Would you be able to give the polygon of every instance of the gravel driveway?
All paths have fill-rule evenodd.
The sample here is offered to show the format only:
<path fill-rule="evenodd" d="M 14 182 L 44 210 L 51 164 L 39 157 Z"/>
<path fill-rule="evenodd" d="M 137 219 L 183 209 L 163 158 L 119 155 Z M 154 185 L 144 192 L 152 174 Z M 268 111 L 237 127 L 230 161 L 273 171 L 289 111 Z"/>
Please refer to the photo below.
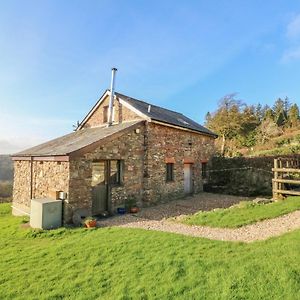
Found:
<path fill-rule="evenodd" d="M 193 214 L 200 210 L 211 210 L 215 208 L 225 208 L 244 200 L 251 200 L 250 198 L 208 193 L 202 193 L 191 197 L 174 201 L 147 208 L 143 208 L 139 213 L 133 215 L 129 214 L 120 216 L 116 216 L 106 219 L 98 221 L 98 227 L 109 227 L 114 226 L 130 228 L 140 228 L 148 230 L 162 231 L 186 235 L 196 237 L 202 237 L 210 239 L 226 241 L 251 242 L 259 240 L 263 240 L 300 228 L 300 211 L 296 211 L 286 215 L 273 219 L 267 220 L 235 229 L 213 228 L 202 226 L 191 226 L 170 221 L 168 218 L 183 215 Z"/>

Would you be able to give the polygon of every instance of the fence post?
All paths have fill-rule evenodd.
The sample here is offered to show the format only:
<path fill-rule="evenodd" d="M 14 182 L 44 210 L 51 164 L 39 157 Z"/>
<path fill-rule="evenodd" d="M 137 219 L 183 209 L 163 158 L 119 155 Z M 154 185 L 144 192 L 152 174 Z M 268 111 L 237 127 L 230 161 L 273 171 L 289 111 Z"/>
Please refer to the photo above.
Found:
<path fill-rule="evenodd" d="M 273 198 L 274 200 L 278 199 L 278 193 L 275 191 L 278 190 L 278 182 L 274 181 L 272 183 L 273 194 Z M 278 166 L 278 159 L 274 159 L 274 179 L 278 179 L 278 174 L 277 170 Z"/>

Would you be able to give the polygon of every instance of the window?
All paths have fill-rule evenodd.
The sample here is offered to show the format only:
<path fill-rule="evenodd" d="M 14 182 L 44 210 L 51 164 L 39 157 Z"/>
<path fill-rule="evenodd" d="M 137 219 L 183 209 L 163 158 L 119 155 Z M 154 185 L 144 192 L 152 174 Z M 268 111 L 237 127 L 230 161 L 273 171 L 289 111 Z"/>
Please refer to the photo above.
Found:
<path fill-rule="evenodd" d="M 202 162 L 202 178 L 207 178 L 207 162 Z"/>
<path fill-rule="evenodd" d="M 123 161 L 119 160 L 111 160 L 111 165 L 110 180 L 110 184 L 114 185 L 118 185 L 122 184 L 123 180 Z"/>
<path fill-rule="evenodd" d="M 108 106 L 104 106 L 103 109 L 103 123 L 107 123 L 108 121 Z"/>
<path fill-rule="evenodd" d="M 166 166 L 166 180 L 167 182 L 174 181 L 174 163 L 167 163 Z"/>
<path fill-rule="evenodd" d="M 109 114 L 109 106 L 104 106 L 103 109 L 103 123 L 107 123 L 108 122 Z M 112 120 L 114 123 L 115 119 L 114 121 L 115 117 L 114 119 L 115 113 L 115 106 L 113 106 L 112 115 Z"/>

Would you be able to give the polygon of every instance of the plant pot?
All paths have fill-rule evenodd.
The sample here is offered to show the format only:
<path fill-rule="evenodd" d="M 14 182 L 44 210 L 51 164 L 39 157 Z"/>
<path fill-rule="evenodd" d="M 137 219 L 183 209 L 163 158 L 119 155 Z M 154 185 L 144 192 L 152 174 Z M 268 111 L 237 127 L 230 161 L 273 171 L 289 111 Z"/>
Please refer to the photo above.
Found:
<path fill-rule="evenodd" d="M 131 207 L 130 209 L 130 213 L 137 213 L 139 210 L 139 208 L 137 207 Z"/>
<path fill-rule="evenodd" d="M 126 209 L 123 207 L 118 207 L 117 209 L 117 213 L 121 215 L 125 214 L 126 213 Z"/>
<path fill-rule="evenodd" d="M 97 223 L 97 221 L 96 220 L 92 220 L 87 222 L 86 221 L 85 225 L 87 228 L 91 228 L 96 227 Z"/>

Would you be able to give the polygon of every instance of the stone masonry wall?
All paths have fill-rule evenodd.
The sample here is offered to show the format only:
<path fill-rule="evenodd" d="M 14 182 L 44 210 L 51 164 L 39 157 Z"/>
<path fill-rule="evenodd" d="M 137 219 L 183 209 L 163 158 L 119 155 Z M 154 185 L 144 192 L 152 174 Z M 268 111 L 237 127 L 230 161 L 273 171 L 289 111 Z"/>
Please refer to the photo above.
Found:
<path fill-rule="evenodd" d="M 122 123 L 124 121 L 129 121 L 142 119 L 142 118 L 124 106 L 117 100 L 115 100 L 114 103 L 114 122 L 118 123 Z M 84 128 L 99 126 L 105 124 L 103 120 L 104 113 L 103 112 L 104 107 L 109 105 L 109 96 L 107 96 L 101 104 L 94 112 L 88 120 L 84 126 Z"/>
<path fill-rule="evenodd" d="M 69 206 L 73 211 L 77 208 L 85 208 L 90 209 L 92 206 L 92 190 L 91 186 L 92 174 L 92 161 L 111 159 L 114 160 L 124 160 L 123 178 L 124 177 L 123 185 L 119 186 L 113 186 L 111 189 L 111 198 L 112 210 L 114 211 L 117 206 L 124 205 L 127 198 L 134 196 L 139 204 L 141 204 L 143 193 L 143 175 L 144 153 L 144 123 L 141 123 L 130 131 L 115 139 L 104 143 L 96 149 L 90 152 L 85 154 L 81 157 L 75 158 L 70 161 L 70 193 Z"/>
<path fill-rule="evenodd" d="M 148 205 L 159 202 L 163 202 L 184 196 L 184 160 L 189 161 L 193 161 L 192 168 L 194 192 L 197 193 L 203 190 L 201 173 L 202 161 L 208 161 L 213 154 L 214 150 L 214 139 L 208 136 L 156 124 L 152 123 L 148 123 L 147 132 L 147 150 L 145 164 L 144 205 Z M 170 182 L 166 182 L 166 159 L 174 159 L 174 181 Z"/>
<path fill-rule="evenodd" d="M 24 207 L 24 206 L 29 208 L 30 206 L 30 184 L 31 176 L 30 174 L 31 170 L 30 165 L 31 161 L 14 161 L 14 178 L 13 199 L 13 204 L 16 205 Z"/>
<path fill-rule="evenodd" d="M 40 161 L 32 161 L 32 177 L 31 174 L 31 161 L 14 161 L 14 178 L 13 201 L 13 205 L 29 210 L 30 206 L 30 201 L 31 185 L 32 187 L 32 198 L 41 198 L 52 197 L 51 192 L 56 191 L 60 191 L 69 192 L 68 186 L 69 184 L 69 162 Z M 31 181 L 31 176 L 32 178 L 32 184 Z"/>
<path fill-rule="evenodd" d="M 251 157 L 224 158 L 222 157 L 214 157 L 211 161 L 208 172 L 208 180 L 204 187 L 205 191 L 211 192 L 231 194 L 243 196 L 272 196 L 272 182 L 273 174 L 272 170 L 274 162 L 274 158 L 295 158 L 299 159 L 300 155 L 286 155 L 284 156 Z"/>

